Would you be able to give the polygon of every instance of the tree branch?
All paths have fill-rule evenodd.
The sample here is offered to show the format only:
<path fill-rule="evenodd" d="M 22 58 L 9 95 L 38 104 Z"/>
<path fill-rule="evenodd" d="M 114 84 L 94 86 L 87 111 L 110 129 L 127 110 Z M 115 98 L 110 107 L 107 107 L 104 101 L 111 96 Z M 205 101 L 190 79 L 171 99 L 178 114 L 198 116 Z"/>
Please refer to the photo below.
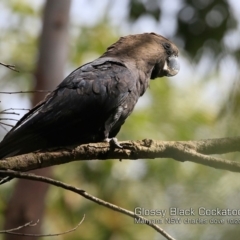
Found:
<path fill-rule="evenodd" d="M 240 163 L 214 157 L 207 155 L 216 154 L 222 154 L 232 152 L 240 151 L 240 137 L 233 138 L 210 139 L 195 141 L 155 141 L 150 139 L 146 139 L 139 141 L 125 141 L 119 143 L 124 147 L 121 149 L 112 147 L 109 143 L 102 142 L 100 143 L 92 143 L 60 149 L 50 149 L 49 151 L 32 153 L 8 158 L 0 161 L 0 175 L 5 176 L 29 179 L 48 183 L 74 192 L 90 200 L 106 207 L 142 221 L 153 228 L 167 238 L 173 240 L 164 230 L 141 216 L 139 216 L 132 212 L 97 198 L 85 192 L 85 191 L 51 179 L 30 174 L 16 172 L 12 170 L 22 171 L 20 172 L 66 163 L 73 161 L 90 160 L 97 159 L 101 160 L 110 159 L 138 159 L 171 158 L 180 162 L 189 161 L 201 164 L 219 169 L 223 169 L 235 172 L 240 172 Z"/>
<path fill-rule="evenodd" d="M 228 160 L 209 156 L 211 154 L 219 154 L 240 151 L 240 137 L 236 137 L 234 138 L 229 138 L 211 139 L 196 141 L 155 141 L 150 139 L 146 139 L 139 141 L 124 141 L 119 143 L 124 147 L 122 149 L 110 147 L 108 143 L 103 142 L 99 143 L 91 143 L 63 149 L 51 149 L 48 151 L 31 153 L 8 158 L 0 161 L 0 169 L 5 170 L 27 171 L 75 161 L 99 159 L 99 160 L 114 159 L 130 159 L 134 160 L 139 159 L 170 158 L 181 162 L 188 161 L 212 167 L 218 169 L 222 169 L 240 173 L 240 163 L 238 162 Z"/>
<path fill-rule="evenodd" d="M 102 200 L 88 193 L 84 190 L 78 188 L 53 179 L 33 174 L 29 174 L 13 171 L 8 171 L 8 176 L 16 178 L 29 179 L 29 180 L 38 181 L 50 184 L 73 192 L 76 193 L 89 200 L 105 207 L 117 212 L 119 212 L 123 214 L 131 217 L 138 220 L 141 220 L 141 223 L 145 223 L 147 225 L 151 227 L 158 232 L 167 239 L 170 240 L 175 240 L 174 238 L 157 225 L 148 220 L 148 219 L 136 214 L 133 212 L 125 209 L 118 206 Z M 4 173 L 5 172 L 0 170 L 0 174 Z M 78 226 L 80 225 L 83 220 L 82 220 Z M 26 234 L 23 235 L 27 236 Z"/>
<path fill-rule="evenodd" d="M 29 90 L 27 91 L 20 91 L 10 92 L 6 91 L 8 92 L 4 91 L 0 91 L 0 94 L 14 94 L 29 93 L 49 93 L 52 91 L 48 90 Z"/>
<path fill-rule="evenodd" d="M 37 225 L 39 221 L 39 220 L 35 223 L 32 222 L 32 221 L 25 224 L 21 226 L 11 229 L 6 230 L 2 230 L 1 229 L 0 234 L 8 234 L 22 236 L 44 237 L 48 237 L 64 235 L 66 234 L 74 231 L 81 225 L 85 218 L 85 214 L 82 219 L 78 224 L 78 225 L 71 229 L 64 232 L 59 233 L 47 234 L 29 234 L 25 233 L 15 232 L 16 231 L 29 226 L 32 227 Z"/>
<path fill-rule="evenodd" d="M 0 62 L 0 65 L 4 66 L 10 69 L 11 70 L 18 72 L 19 72 L 15 67 L 14 65 L 11 65 Z"/>
<path fill-rule="evenodd" d="M 6 230 L 1 230 L 0 233 L 1 234 L 9 233 L 20 230 L 21 229 L 27 227 L 32 227 L 37 225 L 39 221 L 38 219 L 36 222 L 31 221 L 27 223 L 24 224 L 24 225 L 16 227 L 17 228 L 14 228 Z"/>

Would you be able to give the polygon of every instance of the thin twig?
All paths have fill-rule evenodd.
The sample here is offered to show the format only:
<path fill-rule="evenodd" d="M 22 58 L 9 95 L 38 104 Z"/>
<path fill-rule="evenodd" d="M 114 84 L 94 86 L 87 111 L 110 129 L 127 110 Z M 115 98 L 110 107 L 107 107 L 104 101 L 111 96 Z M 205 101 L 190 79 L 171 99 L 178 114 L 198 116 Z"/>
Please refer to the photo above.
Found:
<path fill-rule="evenodd" d="M 0 127 L 6 131 L 8 131 L 7 128 L 2 125 L 0 121 Z"/>
<path fill-rule="evenodd" d="M 11 110 L 19 110 L 30 111 L 30 109 L 20 108 L 7 108 L 9 109 L 5 109 L 1 112 L 3 112 Z"/>
<path fill-rule="evenodd" d="M 152 223 L 152 222 L 145 218 L 141 216 L 136 214 L 133 212 L 120 207 L 105 201 L 87 193 L 86 191 L 78 188 L 53 179 L 33 174 L 30 174 L 13 171 L 6 171 L 0 170 L 0 174 L 5 174 L 11 177 L 27 179 L 31 179 L 30 180 L 43 182 L 65 189 L 71 191 L 80 195 L 87 199 L 117 212 L 119 212 L 125 215 L 127 215 L 135 219 L 139 219 L 147 225 L 153 228 L 154 229 L 167 239 L 170 240 L 176 240 L 165 231 L 157 225 Z"/>
<path fill-rule="evenodd" d="M 37 93 L 35 92 L 42 93 L 48 93 L 52 91 L 46 90 L 30 90 L 28 91 L 21 91 L 11 92 L 1 91 L 0 94 L 13 94 L 28 93 Z"/>
<path fill-rule="evenodd" d="M 9 126 L 10 127 L 14 127 L 14 125 L 9 124 L 1 122 L 0 123 L 2 125 Z M 1 119 L 0 118 L 0 120 L 1 120 Z"/>
<path fill-rule="evenodd" d="M 1 111 L 0 110 L 0 114 L 7 114 L 20 115 L 20 114 L 16 112 L 7 112 L 11 110 L 12 111 L 12 110 L 23 111 L 30 111 L 30 109 L 20 108 L 7 108 L 9 109 L 5 109 Z"/>
<path fill-rule="evenodd" d="M 37 220 L 34 224 L 33 221 L 31 221 L 21 226 L 18 226 L 18 227 L 6 230 L 1 230 L 0 233 L 1 234 L 12 232 L 19 230 L 26 227 L 31 226 L 29 227 L 36 226 L 39 222 L 39 220 Z"/>
<path fill-rule="evenodd" d="M 15 67 L 14 65 L 11 65 L 0 62 L 0 65 L 4 66 L 16 72 L 19 72 Z"/>
<path fill-rule="evenodd" d="M 7 112 L 1 111 L 0 114 L 4 114 L 15 115 L 21 115 L 19 113 L 13 112 Z"/>
<path fill-rule="evenodd" d="M 71 229 L 64 232 L 51 234 L 33 234 L 19 233 L 13 232 L 15 231 L 23 228 L 29 226 L 34 226 L 39 222 L 35 223 L 35 225 L 31 225 L 28 223 L 22 226 L 12 229 L 8 230 L 4 230 L 0 231 L 0 234 L 7 234 L 14 235 L 25 236 L 42 237 L 50 237 L 64 235 L 74 231 L 81 225 L 85 218 L 85 214 L 82 219 L 78 224 L 78 225 Z M 30 223 L 32 223 L 31 221 Z"/>
<path fill-rule="evenodd" d="M 0 118 L 0 120 L 5 120 L 18 121 L 18 119 L 6 118 Z"/>

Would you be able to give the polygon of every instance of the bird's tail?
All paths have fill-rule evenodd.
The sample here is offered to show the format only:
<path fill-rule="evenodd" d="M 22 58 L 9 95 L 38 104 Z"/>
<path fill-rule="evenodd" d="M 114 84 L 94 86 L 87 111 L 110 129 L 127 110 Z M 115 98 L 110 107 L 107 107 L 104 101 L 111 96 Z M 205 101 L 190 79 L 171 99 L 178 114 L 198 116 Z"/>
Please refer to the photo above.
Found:
<path fill-rule="evenodd" d="M 32 136 L 30 136 L 30 137 L 26 135 L 22 137 L 19 137 L 16 133 L 13 138 L 10 134 L 4 138 L 0 144 L 0 161 L 5 159 L 6 158 L 11 157 L 22 154 L 30 152 L 36 150 L 35 147 L 35 145 Z M 5 183 L 14 178 L 11 177 L 5 177 L 7 176 L 0 173 L 0 185 Z"/>
<path fill-rule="evenodd" d="M 0 144 L 0 160 L 4 159 L 5 158 L 12 157 L 18 155 L 29 153 L 46 147 L 47 143 L 47 142 L 39 133 L 34 135 L 35 134 L 24 134 L 20 131 L 16 131 L 12 132 L 9 132 L 9 134 L 5 136 L 5 137 Z"/>
<path fill-rule="evenodd" d="M 4 139 L 0 144 L 0 160 L 20 154 L 21 150 L 22 149 L 18 146 L 21 146 L 21 140 L 9 141 L 7 138 L 6 140 Z"/>
<path fill-rule="evenodd" d="M 0 144 L 0 161 L 5 158 L 10 157 L 15 155 L 16 149 L 14 151 L 10 143 L 7 142 L 3 140 Z M 4 175 L 0 173 L 0 185 L 1 185 L 13 179 L 12 177 L 7 177 Z"/>

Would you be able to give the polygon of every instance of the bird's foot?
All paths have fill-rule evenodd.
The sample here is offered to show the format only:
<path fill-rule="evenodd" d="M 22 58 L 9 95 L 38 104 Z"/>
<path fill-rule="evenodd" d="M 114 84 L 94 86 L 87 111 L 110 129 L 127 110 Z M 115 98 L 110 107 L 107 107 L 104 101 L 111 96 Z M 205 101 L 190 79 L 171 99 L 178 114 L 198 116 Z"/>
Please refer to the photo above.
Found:
<path fill-rule="evenodd" d="M 116 147 L 119 148 L 123 148 L 119 143 L 117 139 L 118 138 L 106 138 L 105 137 L 104 142 L 107 142 L 111 145 L 116 148 Z"/>

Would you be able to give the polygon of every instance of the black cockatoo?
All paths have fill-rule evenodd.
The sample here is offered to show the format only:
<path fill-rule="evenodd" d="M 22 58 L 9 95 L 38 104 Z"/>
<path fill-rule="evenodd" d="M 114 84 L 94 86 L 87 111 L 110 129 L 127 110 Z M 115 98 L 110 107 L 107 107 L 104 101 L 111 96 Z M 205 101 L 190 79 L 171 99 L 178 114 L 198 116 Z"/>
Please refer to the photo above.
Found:
<path fill-rule="evenodd" d="M 154 33 L 145 33 L 143 34 L 131 35 L 121 38 L 107 49 L 105 53 L 97 59 L 78 68 L 65 78 L 59 86 L 53 91 L 47 95 L 45 99 L 24 115 L 4 138 L 0 144 L 0 159 L 12 156 L 28 153 L 33 151 L 85 143 L 104 141 L 108 141 L 116 136 L 126 119 L 132 112 L 140 96 L 142 96 L 149 85 L 150 79 L 166 76 L 173 76 L 177 74 L 179 70 L 178 55 L 178 48 L 171 42 L 167 39 Z"/>

